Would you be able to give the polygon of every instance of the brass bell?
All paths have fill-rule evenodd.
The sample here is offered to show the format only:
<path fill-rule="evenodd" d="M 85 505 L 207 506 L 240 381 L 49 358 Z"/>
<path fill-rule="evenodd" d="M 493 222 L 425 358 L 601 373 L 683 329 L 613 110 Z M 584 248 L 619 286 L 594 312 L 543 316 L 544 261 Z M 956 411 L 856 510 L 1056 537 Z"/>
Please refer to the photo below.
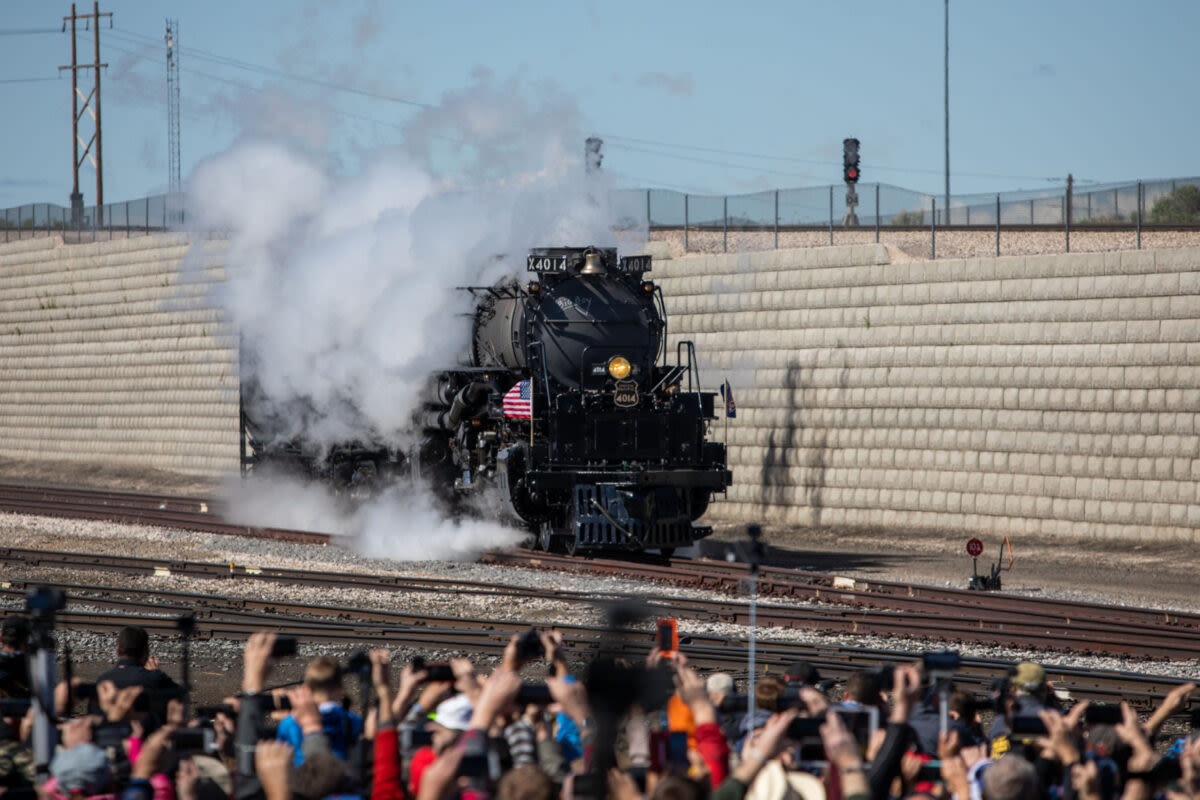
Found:
<path fill-rule="evenodd" d="M 592 251 L 585 254 L 585 258 L 584 265 L 580 272 L 580 275 L 599 275 L 605 272 L 602 256 L 599 252 Z"/>

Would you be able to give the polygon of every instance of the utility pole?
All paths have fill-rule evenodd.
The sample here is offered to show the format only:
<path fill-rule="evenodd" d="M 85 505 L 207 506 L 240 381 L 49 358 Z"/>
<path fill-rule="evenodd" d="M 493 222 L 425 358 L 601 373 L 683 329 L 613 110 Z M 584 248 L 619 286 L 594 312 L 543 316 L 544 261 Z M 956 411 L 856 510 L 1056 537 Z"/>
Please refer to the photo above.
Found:
<path fill-rule="evenodd" d="M 111 13 L 99 13 L 98 0 L 94 0 L 93 14 L 77 14 L 75 3 L 71 7 L 71 16 L 63 18 L 63 31 L 67 31 L 67 22 L 70 21 L 72 63 L 67 66 L 59 66 L 59 70 L 70 69 L 72 74 L 73 164 L 73 191 L 71 195 L 72 225 L 78 227 L 82 224 L 83 201 L 79 186 L 79 168 L 95 144 L 95 153 L 91 160 L 96 170 L 96 225 L 103 225 L 103 175 L 101 121 L 101 88 L 100 69 L 109 66 L 100 62 L 99 27 L 100 17 L 108 17 L 111 25 Z M 77 20 L 88 20 L 93 27 L 94 60 L 92 64 L 78 64 L 76 48 Z M 79 122 L 85 110 L 94 118 L 94 132 L 91 138 L 84 146 L 82 156 L 79 151 L 82 138 L 79 132 Z M 90 94 L 84 98 L 78 86 L 78 72 L 82 69 L 94 69 L 94 85 Z M 78 105 L 81 98 L 83 102 L 82 108 Z"/>
<path fill-rule="evenodd" d="M 177 49 L 179 32 L 178 21 L 167 19 L 166 24 L 165 42 L 166 46 L 167 75 L 168 142 L 169 202 L 177 202 L 181 189 L 180 140 L 180 95 L 178 54 Z"/>

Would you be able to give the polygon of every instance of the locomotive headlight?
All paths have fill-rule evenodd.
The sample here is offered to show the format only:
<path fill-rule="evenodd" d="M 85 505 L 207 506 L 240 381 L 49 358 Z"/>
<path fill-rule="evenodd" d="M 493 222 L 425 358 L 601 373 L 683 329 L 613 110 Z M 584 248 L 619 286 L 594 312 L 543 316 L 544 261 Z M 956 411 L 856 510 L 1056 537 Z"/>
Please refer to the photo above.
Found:
<path fill-rule="evenodd" d="M 621 356 L 615 356 L 607 362 L 607 371 L 612 378 L 619 380 L 623 380 L 631 374 L 632 367 L 629 361 L 625 358 Z"/>

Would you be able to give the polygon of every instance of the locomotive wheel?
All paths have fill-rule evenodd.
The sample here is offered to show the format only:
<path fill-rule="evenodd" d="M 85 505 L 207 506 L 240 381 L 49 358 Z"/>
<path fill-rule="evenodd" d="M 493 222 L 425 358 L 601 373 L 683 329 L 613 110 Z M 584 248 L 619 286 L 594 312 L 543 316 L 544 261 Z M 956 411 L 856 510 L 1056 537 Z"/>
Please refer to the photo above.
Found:
<path fill-rule="evenodd" d="M 535 549 L 550 553 L 554 544 L 554 540 L 553 529 L 549 521 L 542 523 L 537 536 Z"/>
<path fill-rule="evenodd" d="M 571 534 L 559 537 L 563 551 L 569 556 L 575 556 L 578 549 L 578 536 Z"/>

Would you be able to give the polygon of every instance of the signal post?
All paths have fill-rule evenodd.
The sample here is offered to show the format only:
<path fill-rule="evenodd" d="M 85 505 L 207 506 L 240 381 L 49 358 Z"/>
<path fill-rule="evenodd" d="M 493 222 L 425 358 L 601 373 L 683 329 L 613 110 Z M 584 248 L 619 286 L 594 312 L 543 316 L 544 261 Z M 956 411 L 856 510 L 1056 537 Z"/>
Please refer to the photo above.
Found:
<path fill-rule="evenodd" d="M 854 209 L 860 203 L 855 188 L 860 177 L 859 158 L 859 140 L 855 138 L 845 138 L 843 142 L 843 178 L 847 188 L 845 199 L 847 210 L 842 223 L 844 227 L 857 227 L 859 222 Z"/>

